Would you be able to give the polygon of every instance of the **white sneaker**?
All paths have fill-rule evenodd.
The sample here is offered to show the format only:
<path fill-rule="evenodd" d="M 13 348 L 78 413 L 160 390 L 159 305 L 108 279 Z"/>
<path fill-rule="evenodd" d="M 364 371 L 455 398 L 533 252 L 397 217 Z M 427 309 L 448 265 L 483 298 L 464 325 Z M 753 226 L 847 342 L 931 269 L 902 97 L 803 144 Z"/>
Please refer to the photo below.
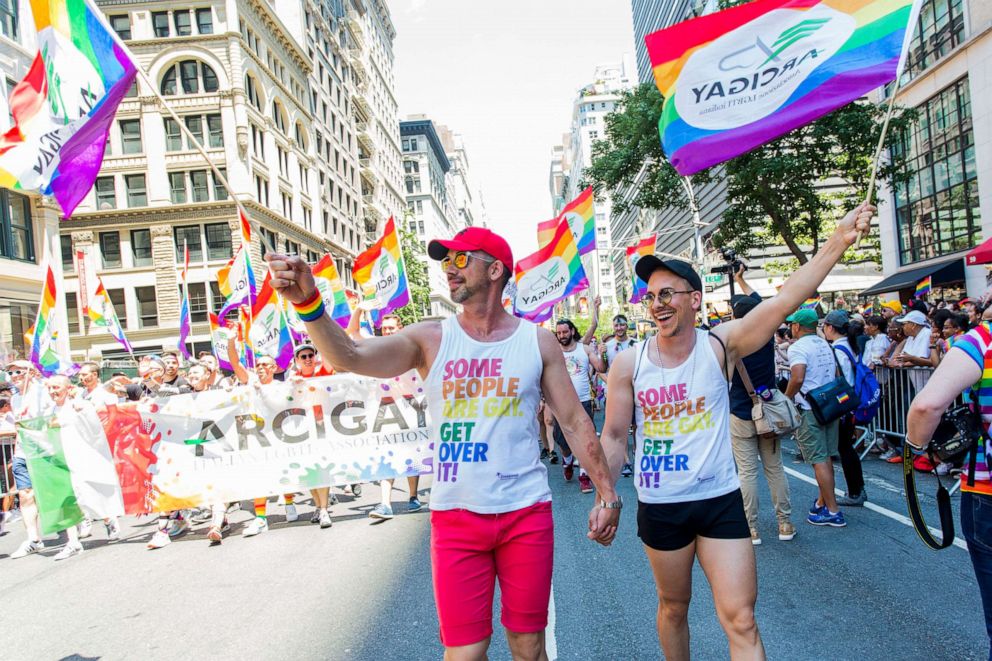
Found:
<path fill-rule="evenodd" d="M 268 530 L 267 519 L 264 517 L 256 517 L 252 522 L 248 524 L 242 533 L 244 537 L 252 537 Z"/>
<path fill-rule="evenodd" d="M 328 528 L 332 526 L 332 521 L 329 514 L 328 510 L 324 509 L 320 510 L 319 519 L 319 523 L 321 528 Z"/>
<path fill-rule="evenodd" d="M 78 535 L 80 539 L 84 539 L 92 536 L 92 523 L 90 519 L 84 518 L 78 525 Z"/>
<path fill-rule="evenodd" d="M 105 523 L 108 541 L 116 541 L 120 539 L 120 528 L 118 520 L 116 518 L 112 518 L 109 523 Z"/>
<path fill-rule="evenodd" d="M 59 553 L 54 556 L 54 560 L 58 561 L 67 559 L 75 555 L 81 554 L 84 550 L 81 544 L 79 545 L 66 544 L 66 545 Z"/>
<path fill-rule="evenodd" d="M 158 530 L 152 537 L 147 544 L 147 549 L 152 550 L 161 548 L 171 543 L 171 539 L 167 531 L 163 530 Z"/>
<path fill-rule="evenodd" d="M 289 504 L 285 506 L 285 514 L 287 522 L 294 522 L 298 520 L 299 516 L 296 508 L 294 504 Z"/>
<path fill-rule="evenodd" d="M 44 544 L 40 541 L 25 540 L 10 557 L 12 559 L 16 559 L 24 557 L 30 554 L 38 552 L 44 549 Z"/>

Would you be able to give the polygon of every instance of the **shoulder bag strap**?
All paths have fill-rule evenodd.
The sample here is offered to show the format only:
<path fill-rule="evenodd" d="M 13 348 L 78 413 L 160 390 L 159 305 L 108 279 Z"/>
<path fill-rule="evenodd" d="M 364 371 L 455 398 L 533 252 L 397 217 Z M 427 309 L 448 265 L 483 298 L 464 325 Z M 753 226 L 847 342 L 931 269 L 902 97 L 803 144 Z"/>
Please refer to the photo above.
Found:
<path fill-rule="evenodd" d="M 738 360 L 735 364 L 736 368 L 740 374 L 745 387 L 754 405 L 758 405 L 760 403 L 759 398 L 756 393 L 745 366 L 742 360 Z"/>
<path fill-rule="evenodd" d="M 855 358 L 847 348 L 843 346 L 835 347 L 844 353 L 848 359 L 851 367 L 852 373 L 852 377 L 856 382 L 856 369 Z M 838 360 L 838 369 L 840 369 L 839 362 Z M 843 373 L 842 369 L 841 371 L 842 375 Z M 855 384 L 851 384 L 852 386 Z M 835 358 L 836 360 L 836 353 Z"/>

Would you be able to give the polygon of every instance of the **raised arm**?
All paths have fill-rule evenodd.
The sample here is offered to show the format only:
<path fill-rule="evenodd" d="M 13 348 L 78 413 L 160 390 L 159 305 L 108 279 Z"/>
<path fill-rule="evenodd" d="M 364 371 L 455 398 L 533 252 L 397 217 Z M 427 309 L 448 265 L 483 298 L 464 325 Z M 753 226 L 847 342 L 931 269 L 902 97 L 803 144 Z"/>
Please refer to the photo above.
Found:
<path fill-rule="evenodd" d="M 228 361 L 239 383 L 243 384 L 247 384 L 249 380 L 249 375 L 246 369 L 241 363 L 238 357 L 237 350 L 237 339 L 229 336 L 227 344 L 227 355 Z"/>
<path fill-rule="evenodd" d="M 440 335 L 440 326 L 436 322 L 418 323 L 389 336 L 369 338 L 356 342 L 332 319 L 325 313 L 310 321 L 306 321 L 307 332 L 321 355 L 338 369 L 364 375 L 382 378 L 397 376 L 413 369 L 426 369 L 427 363 L 425 349 L 431 335 Z M 311 301 L 314 296 L 319 296 L 311 270 L 300 257 L 269 253 L 265 257 L 272 275 L 271 284 L 278 293 L 295 305 Z"/>
<path fill-rule="evenodd" d="M 587 331 L 581 339 L 581 344 L 588 345 L 595 335 L 598 325 L 599 312 L 601 303 L 600 297 L 596 296 L 593 301 L 593 305 L 589 307 L 591 316 L 590 325 Z"/>
<path fill-rule="evenodd" d="M 747 283 L 743 276 L 745 270 L 743 263 L 734 273 L 733 277 L 735 282 L 740 290 L 740 293 L 746 296 L 749 296 L 754 293 L 754 289 Z"/>
<path fill-rule="evenodd" d="M 758 350 L 767 343 L 781 323 L 808 298 L 814 294 L 816 290 L 847 249 L 856 241 L 860 234 L 868 232 L 875 207 L 864 202 L 848 213 L 838 224 L 834 233 L 810 260 L 791 275 L 785 282 L 777 295 L 762 302 L 744 318 L 719 325 L 712 331 L 723 339 L 730 354 L 729 359 L 731 363 Z"/>

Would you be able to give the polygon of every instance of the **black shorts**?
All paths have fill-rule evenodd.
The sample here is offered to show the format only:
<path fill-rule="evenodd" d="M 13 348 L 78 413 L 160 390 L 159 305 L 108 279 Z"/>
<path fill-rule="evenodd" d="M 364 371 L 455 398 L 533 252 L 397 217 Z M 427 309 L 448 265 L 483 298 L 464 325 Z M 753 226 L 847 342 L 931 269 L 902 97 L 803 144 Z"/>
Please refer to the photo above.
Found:
<path fill-rule="evenodd" d="M 741 491 L 738 489 L 730 493 L 709 499 L 676 503 L 652 504 L 639 502 L 637 515 L 638 535 L 644 544 L 655 550 L 670 551 L 681 549 L 693 542 L 697 536 L 719 539 L 750 539 L 750 529 L 746 518 Z"/>

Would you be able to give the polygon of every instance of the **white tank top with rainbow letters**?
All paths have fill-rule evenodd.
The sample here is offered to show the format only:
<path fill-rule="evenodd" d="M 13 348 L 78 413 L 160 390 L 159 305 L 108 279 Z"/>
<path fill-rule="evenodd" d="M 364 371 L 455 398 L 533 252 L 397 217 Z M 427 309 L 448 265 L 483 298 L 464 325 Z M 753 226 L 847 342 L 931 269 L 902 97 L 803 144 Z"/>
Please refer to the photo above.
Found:
<path fill-rule="evenodd" d="M 639 501 L 646 503 L 673 503 L 700 500 L 724 495 L 740 488 L 732 452 L 729 430 L 729 403 L 728 384 L 706 331 L 696 329 L 695 346 L 689 357 L 680 365 L 671 369 L 659 367 L 646 355 L 657 348 L 653 339 L 642 343 L 635 360 L 633 387 L 636 428 L 636 485 Z"/>
<path fill-rule="evenodd" d="M 510 337 L 498 342 L 481 342 L 469 337 L 455 316 L 442 321 L 442 340 L 437 356 L 426 379 L 427 397 L 432 427 L 434 475 L 430 506 L 434 510 L 464 509 L 481 514 L 506 513 L 551 499 L 546 467 L 540 462 L 537 417 L 543 368 L 535 325 L 521 319 Z"/>

